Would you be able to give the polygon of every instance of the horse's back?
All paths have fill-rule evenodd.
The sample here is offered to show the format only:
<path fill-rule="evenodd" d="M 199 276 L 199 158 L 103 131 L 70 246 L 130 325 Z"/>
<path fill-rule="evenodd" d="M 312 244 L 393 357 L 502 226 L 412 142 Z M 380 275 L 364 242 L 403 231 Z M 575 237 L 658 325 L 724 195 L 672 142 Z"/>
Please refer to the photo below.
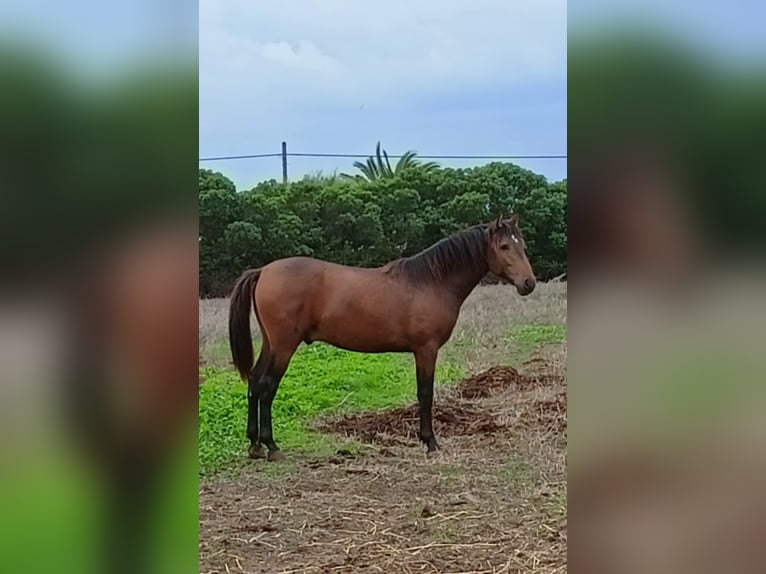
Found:
<path fill-rule="evenodd" d="M 334 307 L 353 308 L 366 307 L 375 299 L 385 304 L 391 297 L 401 300 L 403 296 L 402 291 L 380 268 L 369 268 L 351 267 L 308 257 L 292 257 L 275 261 L 263 267 L 257 290 L 263 290 L 264 296 L 284 304 L 299 300 L 306 309 L 314 311 L 318 316 L 327 315 L 328 309 Z"/>
<path fill-rule="evenodd" d="M 334 264 L 307 257 L 291 257 L 274 261 L 261 268 L 261 274 L 256 287 L 256 303 L 259 307 L 277 304 L 290 306 L 292 302 L 305 301 L 315 292 L 321 288 L 328 266 Z"/>
<path fill-rule="evenodd" d="M 259 286 L 266 286 L 270 289 L 278 289 L 281 299 L 291 296 L 296 297 L 307 297 L 335 284 L 350 280 L 359 269 L 304 256 L 296 256 L 273 261 L 262 268 Z"/>

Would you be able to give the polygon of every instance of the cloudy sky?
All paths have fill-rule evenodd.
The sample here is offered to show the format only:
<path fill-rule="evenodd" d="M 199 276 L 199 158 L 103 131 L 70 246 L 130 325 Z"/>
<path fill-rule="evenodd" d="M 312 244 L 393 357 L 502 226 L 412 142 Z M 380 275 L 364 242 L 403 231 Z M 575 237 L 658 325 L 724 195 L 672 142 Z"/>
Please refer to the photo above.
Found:
<path fill-rule="evenodd" d="M 560 0 L 509 1 L 505 0 L 390 0 L 384 3 L 354 0 L 288 0 L 277 2 L 242 0 L 200 0 L 199 27 L 200 105 L 200 157 L 278 152 L 285 139 L 291 152 L 372 153 L 378 139 L 392 155 L 411 149 L 427 155 L 566 155 L 566 1 Z M 249 188 L 264 179 L 281 177 L 280 158 L 204 163 L 200 166 L 223 171 L 241 188 Z M 351 159 L 289 158 L 291 179 L 313 171 L 352 171 Z M 566 178 L 566 159 L 516 161 L 554 181 Z M 473 165 L 477 161 L 447 161 L 445 165 Z"/>

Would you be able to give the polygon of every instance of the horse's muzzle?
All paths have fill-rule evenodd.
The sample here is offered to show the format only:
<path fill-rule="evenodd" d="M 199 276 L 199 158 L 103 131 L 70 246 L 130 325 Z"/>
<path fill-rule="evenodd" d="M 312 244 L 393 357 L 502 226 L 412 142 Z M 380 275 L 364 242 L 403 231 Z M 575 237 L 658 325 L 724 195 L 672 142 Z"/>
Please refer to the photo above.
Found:
<path fill-rule="evenodd" d="M 519 295 L 524 296 L 528 295 L 534 291 L 536 284 L 536 279 L 529 277 L 531 278 L 527 278 L 517 286 L 517 291 Z"/>

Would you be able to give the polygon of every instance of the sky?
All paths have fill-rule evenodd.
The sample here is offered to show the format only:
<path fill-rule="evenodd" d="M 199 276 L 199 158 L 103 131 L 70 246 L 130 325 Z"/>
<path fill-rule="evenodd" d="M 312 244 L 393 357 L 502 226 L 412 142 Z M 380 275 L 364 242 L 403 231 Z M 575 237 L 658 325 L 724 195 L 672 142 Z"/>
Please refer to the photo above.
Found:
<path fill-rule="evenodd" d="M 567 11 L 565 0 L 508 1 L 504 0 L 392 0 L 382 3 L 341 0 L 267 2 L 247 0 L 200 0 L 199 25 L 200 157 L 277 153 L 285 140 L 291 153 L 373 153 L 378 139 L 391 155 L 413 150 L 425 155 L 566 155 L 566 63 Z M 281 159 L 275 158 L 203 162 L 199 166 L 223 172 L 241 189 L 248 189 L 265 179 L 281 179 Z M 353 158 L 288 158 L 289 178 L 298 179 L 308 172 L 353 172 Z M 555 182 L 566 177 L 566 159 L 513 160 Z M 484 162 L 450 160 L 441 165 L 468 166 Z"/>

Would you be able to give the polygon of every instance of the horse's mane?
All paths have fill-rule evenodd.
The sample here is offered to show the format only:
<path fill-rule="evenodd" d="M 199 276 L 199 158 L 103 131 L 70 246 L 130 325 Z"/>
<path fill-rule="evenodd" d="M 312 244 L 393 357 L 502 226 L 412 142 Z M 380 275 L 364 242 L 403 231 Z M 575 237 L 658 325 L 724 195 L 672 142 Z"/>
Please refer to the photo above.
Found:
<path fill-rule="evenodd" d="M 386 271 L 403 277 L 417 285 L 440 283 L 457 270 L 465 268 L 477 273 L 486 270 L 486 252 L 487 248 L 485 236 L 486 225 L 478 225 L 453 234 L 441 240 L 413 256 L 402 258 L 389 263 L 386 267 Z"/>

